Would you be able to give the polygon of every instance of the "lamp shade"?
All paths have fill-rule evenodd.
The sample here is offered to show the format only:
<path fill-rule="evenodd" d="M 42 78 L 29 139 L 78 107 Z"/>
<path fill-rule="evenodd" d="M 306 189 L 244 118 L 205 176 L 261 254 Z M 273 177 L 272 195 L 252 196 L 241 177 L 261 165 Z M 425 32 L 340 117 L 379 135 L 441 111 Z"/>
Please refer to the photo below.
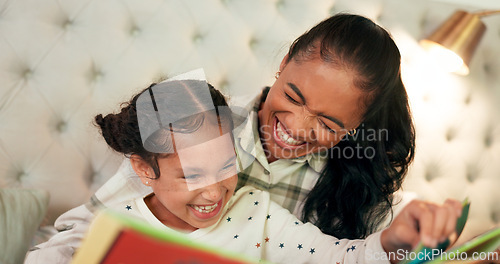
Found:
<path fill-rule="evenodd" d="M 432 54 L 432 56 L 439 60 L 442 65 L 449 71 L 454 72 L 458 74 L 465 75 L 469 74 L 469 63 L 486 29 L 485 25 L 480 19 L 480 15 L 474 14 L 460 10 L 457 11 L 441 25 L 428 37 L 419 43 Z"/>

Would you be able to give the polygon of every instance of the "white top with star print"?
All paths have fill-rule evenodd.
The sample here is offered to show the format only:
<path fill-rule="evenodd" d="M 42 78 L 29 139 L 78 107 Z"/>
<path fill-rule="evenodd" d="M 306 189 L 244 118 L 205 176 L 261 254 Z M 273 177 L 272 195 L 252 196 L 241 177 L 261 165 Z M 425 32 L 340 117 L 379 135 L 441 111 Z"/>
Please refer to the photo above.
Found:
<path fill-rule="evenodd" d="M 316 227 L 309 223 L 303 223 L 287 210 L 271 201 L 269 193 L 250 186 L 245 186 L 235 193 L 223 210 L 222 215 L 218 222 L 211 227 L 200 229 L 185 235 L 194 240 L 214 246 L 260 260 L 266 260 L 272 263 L 298 264 L 303 263 L 389 263 L 380 241 L 380 232 L 375 233 L 362 240 L 339 239 L 324 234 Z M 91 221 L 96 215 L 83 205 L 67 212 L 57 219 L 56 226 L 60 232 L 46 242 L 37 246 L 27 256 L 25 263 L 70 263 L 75 250 L 80 247 L 81 241 L 88 229 Z M 149 209 L 142 198 L 136 199 L 112 205 L 109 207 L 144 220 L 152 225 L 160 228 L 172 230 L 160 222 Z"/>
<path fill-rule="evenodd" d="M 259 260 L 263 259 L 273 263 L 389 263 L 385 260 L 378 261 L 375 259 L 383 259 L 387 256 L 380 243 L 380 233 L 371 234 L 366 240 L 357 240 L 339 239 L 324 234 L 316 227 L 309 223 L 303 223 L 288 211 L 270 200 L 269 193 L 254 188 L 249 185 L 240 189 L 232 198 L 223 210 L 221 219 L 214 225 L 208 228 L 199 229 L 186 235 L 191 239 L 221 248 L 222 250 L 236 252 Z M 154 226 L 172 230 L 160 222 L 149 209 L 142 198 L 118 204 L 112 208 L 143 219 Z"/>

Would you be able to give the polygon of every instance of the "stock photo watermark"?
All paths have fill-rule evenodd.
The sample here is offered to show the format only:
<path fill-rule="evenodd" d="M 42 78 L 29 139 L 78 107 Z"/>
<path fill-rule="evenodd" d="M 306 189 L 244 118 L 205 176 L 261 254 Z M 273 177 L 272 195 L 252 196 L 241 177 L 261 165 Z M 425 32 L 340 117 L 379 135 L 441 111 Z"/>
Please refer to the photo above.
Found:
<path fill-rule="evenodd" d="M 286 136 L 269 133 L 268 131 L 274 131 L 274 129 L 269 129 L 269 126 L 261 126 L 259 131 L 266 156 L 272 155 L 271 153 L 281 152 L 281 158 L 292 158 L 304 155 L 304 153 L 317 153 L 320 157 L 331 158 L 360 159 L 366 158 L 373 159 L 376 154 L 376 149 L 369 143 L 384 142 L 389 142 L 389 133 L 387 129 L 377 129 L 365 128 L 363 123 L 356 132 L 345 129 L 336 130 L 335 133 L 331 132 L 307 130 L 303 129 L 295 131 L 292 138 L 288 132 Z M 268 143 L 271 139 L 278 140 L 282 142 L 290 143 L 290 147 L 286 148 Z M 356 143 L 353 145 L 340 147 L 336 145 L 343 140 L 350 140 Z M 363 146 L 358 142 L 363 142 Z"/>
<path fill-rule="evenodd" d="M 417 261 L 417 262 L 433 260 L 462 261 L 470 260 L 475 261 L 497 261 L 500 259 L 498 251 L 494 252 L 473 252 L 471 253 L 461 252 L 457 250 L 448 252 L 441 249 L 425 249 L 419 252 L 409 251 L 410 250 L 399 249 L 395 252 L 375 252 L 368 249 L 366 252 L 366 259 L 373 261 L 383 260 L 396 261 Z"/>

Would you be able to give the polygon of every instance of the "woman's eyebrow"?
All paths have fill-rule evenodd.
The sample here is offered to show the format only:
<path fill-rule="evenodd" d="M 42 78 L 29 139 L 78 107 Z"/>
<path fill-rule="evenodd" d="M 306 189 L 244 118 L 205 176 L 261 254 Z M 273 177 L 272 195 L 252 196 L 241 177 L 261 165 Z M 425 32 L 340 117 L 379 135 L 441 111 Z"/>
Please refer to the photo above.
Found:
<path fill-rule="evenodd" d="M 303 103 L 305 104 L 306 102 L 305 98 L 298 87 L 294 84 L 289 82 L 287 83 L 290 88 L 295 92 L 297 96 L 299 96 Z"/>
<path fill-rule="evenodd" d="M 300 97 L 304 104 L 306 104 L 306 102 L 305 98 L 298 87 L 294 84 L 289 82 L 287 84 L 296 94 L 296 95 Z M 343 122 L 338 119 L 337 118 L 325 115 L 326 114 L 319 113 L 318 115 L 322 116 L 322 117 L 326 118 L 335 123 L 344 130 L 345 126 Z"/>
<path fill-rule="evenodd" d="M 327 116 L 323 114 L 318 114 L 321 116 L 330 120 L 335 123 L 340 127 L 343 129 L 345 129 L 345 127 L 343 123 L 343 122 L 336 118 L 329 116 Z"/>

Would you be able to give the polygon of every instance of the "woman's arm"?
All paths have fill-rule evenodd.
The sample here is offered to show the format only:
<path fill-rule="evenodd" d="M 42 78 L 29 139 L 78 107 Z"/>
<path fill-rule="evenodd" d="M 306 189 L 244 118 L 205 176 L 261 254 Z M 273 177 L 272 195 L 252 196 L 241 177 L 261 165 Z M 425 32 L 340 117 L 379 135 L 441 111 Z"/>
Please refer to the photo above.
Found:
<path fill-rule="evenodd" d="M 38 245 L 31 249 L 28 253 L 25 260 L 25 264 L 39 264 L 52 263 L 56 264 L 63 263 L 70 263 L 76 249 L 80 247 L 81 242 L 94 216 L 83 204 L 61 215 L 56 221 L 54 226 L 59 232 L 46 242 Z"/>

